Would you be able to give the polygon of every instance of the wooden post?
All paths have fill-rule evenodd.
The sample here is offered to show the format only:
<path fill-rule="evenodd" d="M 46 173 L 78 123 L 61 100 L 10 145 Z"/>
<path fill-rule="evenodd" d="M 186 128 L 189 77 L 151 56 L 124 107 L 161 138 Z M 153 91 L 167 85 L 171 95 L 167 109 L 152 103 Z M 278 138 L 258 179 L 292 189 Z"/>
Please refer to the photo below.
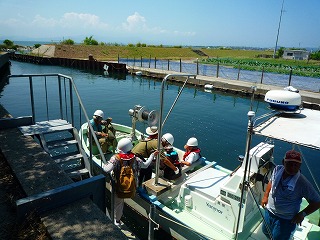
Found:
<path fill-rule="evenodd" d="M 151 56 L 150 54 L 149 61 L 149 69 L 151 65 Z"/>
<path fill-rule="evenodd" d="M 289 81 L 288 86 L 292 85 L 291 84 L 292 72 L 292 67 L 290 70 L 289 77 Z"/>
<path fill-rule="evenodd" d="M 239 64 L 238 69 L 237 80 L 241 79 L 240 78 L 240 66 Z"/>
<path fill-rule="evenodd" d="M 143 59 L 141 55 L 141 62 L 140 67 L 142 67 L 142 61 Z"/>
<path fill-rule="evenodd" d="M 217 66 L 216 76 L 218 79 L 219 75 L 219 63 L 218 61 Z"/>
<path fill-rule="evenodd" d="M 168 58 L 167 67 L 168 72 L 170 70 L 169 65 L 169 60 Z"/>
<path fill-rule="evenodd" d="M 156 68 L 156 61 L 157 61 L 155 56 L 155 70 Z"/>
<path fill-rule="evenodd" d="M 120 58 L 118 53 L 118 65 L 120 62 Z"/>
<path fill-rule="evenodd" d="M 180 72 L 182 72 L 182 68 L 181 57 L 180 60 Z"/>
<path fill-rule="evenodd" d="M 262 67 L 261 81 L 260 82 L 262 85 L 264 73 L 264 67 Z"/>
<path fill-rule="evenodd" d="M 199 75 L 199 62 L 197 57 L 196 70 L 196 75 Z"/>

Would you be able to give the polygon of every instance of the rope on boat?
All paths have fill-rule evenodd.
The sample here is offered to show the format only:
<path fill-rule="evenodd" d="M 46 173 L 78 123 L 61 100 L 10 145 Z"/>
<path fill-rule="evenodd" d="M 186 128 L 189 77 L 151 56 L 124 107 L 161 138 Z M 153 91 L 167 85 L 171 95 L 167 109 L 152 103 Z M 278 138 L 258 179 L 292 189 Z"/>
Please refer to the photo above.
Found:
<path fill-rule="evenodd" d="M 175 224 L 185 228 L 194 232 L 200 235 L 205 237 L 207 239 L 212 239 L 214 240 L 214 238 L 210 237 L 199 232 L 194 229 L 187 226 L 178 222 L 174 221 L 171 219 L 160 214 L 158 214 L 158 216 L 163 218 L 169 221 L 170 221 Z M 154 220 L 149 219 L 152 221 Z"/>
<path fill-rule="evenodd" d="M 158 230 L 160 226 L 160 225 L 151 218 L 151 214 L 149 212 L 148 217 L 148 219 L 156 225 L 156 228 L 155 226 L 154 230 Z"/>
<path fill-rule="evenodd" d="M 304 162 L 305 162 L 311 176 L 316 186 L 318 191 L 320 191 L 320 189 L 318 183 L 317 183 L 315 178 L 310 168 L 306 158 L 305 159 L 304 155 L 301 150 L 300 146 L 298 145 L 299 152 L 301 153 L 303 160 L 304 158 Z"/>
<path fill-rule="evenodd" d="M 269 226 L 266 222 L 264 215 L 261 210 L 260 208 L 260 204 L 257 201 L 253 193 L 252 187 L 250 185 L 248 181 L 246 184 L 246 185 L 250 191 L 250 193 L 255 202 L 255 203 L 257 206 L 260 214 L 262 218 L 267 230 L 271 240 L 273 240 L 272 234 Z"/>

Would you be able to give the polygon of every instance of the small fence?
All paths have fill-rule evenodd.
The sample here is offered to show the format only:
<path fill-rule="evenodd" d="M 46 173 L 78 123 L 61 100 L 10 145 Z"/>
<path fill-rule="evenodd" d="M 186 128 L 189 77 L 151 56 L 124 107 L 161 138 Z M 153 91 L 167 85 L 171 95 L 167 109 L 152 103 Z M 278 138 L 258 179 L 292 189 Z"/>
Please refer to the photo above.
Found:
<path fill-rule="evenodd" d="M 198 75 L 209 76 L 233 80 L 238 80 L 284 87 L 291 85 L 298 89 L 316 92 L 320 92 L 320 78 L 315 78 L 298 76 L 294 75 L 294 71 L 292 69 L 289 74 L 281 74 L 265 72 L 263 68 L 262 71 L 255 71 L 243 70 L 240 65 L 238 68 L 229 67 L 218 64 L 202 64 L 197 61 L 193 62 L 183 62 L 181 59 L 177 60 L 172 60 L 168 59 L 166 60 L 154 58 L 142 58 L 136 59 L 122 58 L 118 57 L 118 63 L 124 63 L 129 66 L 136 67 L 152 68 L 157 69 L 165 70 Z"/>
<path fill-rule="evenodd" d="M 47 57 L 35 56 L 22 54 L 18 54 L 12 53 L 9 58 L 16 61 L 25 62 L 42 65 L 50 65 L 66 67 L 74 68 L 93 71 L 106 71 L 112 73 L 125 73 L 127 72 L 125 64 L 118 63 L 114 62 L 99 61 L 95 59 L 89 54 L 88 59 L 77 59 L 67 58 Z"/>

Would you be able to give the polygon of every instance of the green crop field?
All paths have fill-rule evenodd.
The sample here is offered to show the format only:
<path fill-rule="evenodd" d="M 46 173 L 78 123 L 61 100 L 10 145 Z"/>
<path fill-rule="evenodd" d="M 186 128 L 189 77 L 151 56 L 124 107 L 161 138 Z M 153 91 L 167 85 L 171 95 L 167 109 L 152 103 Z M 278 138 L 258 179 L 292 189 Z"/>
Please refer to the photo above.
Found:
<path fill-rule="evenodd" d="M 129 46 L 97 45 L 63 45 L 57 44 L 55 50 L 55 57 L 72 58 L 80 58 L 84 59 L 91 55 L 97 60 L 106 61 L 115 61 L 119 58 L 138 59 L 142 58 L 145 59 L 161 59 L 189 61 L 198 61 L 205 64 L 218 64 L 248 70 L 271 72 L 289 74 L 292 70 L 292 74 L 301 76 L 320 77 L 320 61 L 292 60 L 286 60 L 281 58 L 277 59 L 272 59 L 273 50 L 248 50 L 236 49 L 214 48 L 202 48 L 180 47 L 146 46 L 145 47 Z"/>

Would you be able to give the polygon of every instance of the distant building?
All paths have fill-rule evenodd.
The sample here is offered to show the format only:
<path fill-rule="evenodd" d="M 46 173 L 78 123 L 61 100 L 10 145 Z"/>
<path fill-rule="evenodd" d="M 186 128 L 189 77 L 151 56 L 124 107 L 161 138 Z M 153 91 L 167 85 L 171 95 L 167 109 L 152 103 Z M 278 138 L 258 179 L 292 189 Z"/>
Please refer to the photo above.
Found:
<path fill-rule="evenodd" d="M 285 59 L 303 60 L 308 60 L 309 58 L 310 52 L 305 50 L 284 50 L 283 57 Z"/>

